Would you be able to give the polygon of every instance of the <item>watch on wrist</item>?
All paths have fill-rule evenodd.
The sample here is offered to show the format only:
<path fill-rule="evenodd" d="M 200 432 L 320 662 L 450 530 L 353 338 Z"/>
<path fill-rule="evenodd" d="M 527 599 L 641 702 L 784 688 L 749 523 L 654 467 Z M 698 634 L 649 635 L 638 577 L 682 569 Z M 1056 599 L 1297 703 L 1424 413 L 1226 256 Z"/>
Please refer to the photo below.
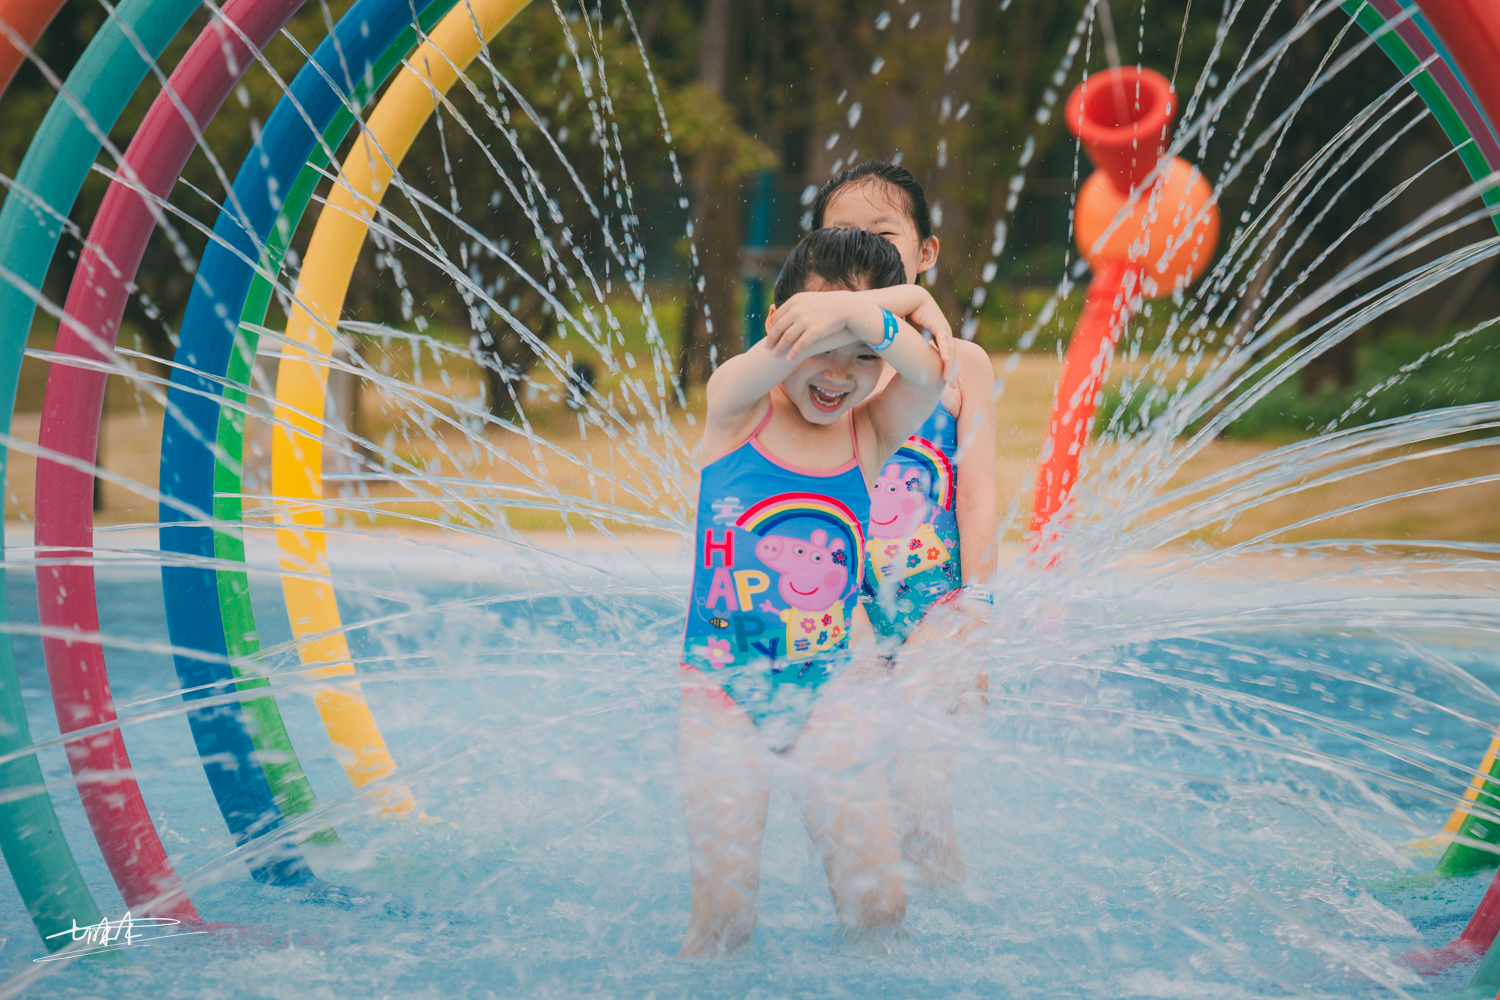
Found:
<path fill-rule="evenodd" d="M 884 324 L 884 335 L 881 341 L 872 345 L 875 350 L 883 351 L 889 348 L 895 341 L 898 331 L 898 326 L 896 318 L 890 310 L 881 308 Z"/>

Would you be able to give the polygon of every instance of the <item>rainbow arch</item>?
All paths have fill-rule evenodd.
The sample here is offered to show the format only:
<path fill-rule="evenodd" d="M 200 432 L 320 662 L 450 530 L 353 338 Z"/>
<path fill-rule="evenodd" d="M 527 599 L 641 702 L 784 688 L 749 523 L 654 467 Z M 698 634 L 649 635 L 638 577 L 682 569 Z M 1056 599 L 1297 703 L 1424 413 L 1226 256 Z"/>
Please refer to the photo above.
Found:
<path fill-rule="evenodd" d="M 235 669 L 259 651 L 237 529 L 240 460 L 250 364 L 283 255 L 321 175 L 362 109 L 423 37 L 442 59 L 414 59 L 377 105 L 364 134 L 389 156 L 389 170 L 372 174 L 358 144 L 330 198 L 345 210 L 322 213 L 301 275 L 301 305 L 290 320 L 288 356 L 279 379 L 273 466 L 289 614 L 319 623 L 297 633 L 302 664 L 327 683 L 319 710 L 334 741 L 351 752 L 351 785 L 368 786 L 398 815 L 415 809 L 356 684 L 346 648 L 319 637 L 337 629 L 337 608 L 322 538 L 319 430 L 332 334 L 347 289 L 348 272 L 393 171 L 432 110 L 432 92 L 443 91 L 528 0 L 359 0 L 316 49 L 268 120 L 254 153 L 241 166 L 185 315 L 168 399 L 187 419 L 165 426 L 161 454 L 161 545 L 169 627 L 193 736 L 227 826 L 244 845 L 253 877 L 276 884 L 307 884 L 315 878 L 299 843 L 336 835 L 298 820 L 315 805 L 265 679 Z M 38 586 L 46 624 L 82 633 L 98 630 L 92 571 L 75 557 L 92 552 L 91 475 L 105 380 L 88 366 L 109 356 L 128 284 L 166 196 L 206 125 L 261 46 L 304 0 L 228 0 L 170 76 L 183 110 L 161 97 L 123 158 L 139 178 L 136 186 L 112 184 L 70 286 L 58 349 L 80 363 L 53 365 L 46 397 L 37 489 Z M 151 67 L 197 7 L 199 0 L 122 0 L 66 80 L 73 101 L 54 101 L 0 210 L 0 433 L 8 435 L 26 337 L 38 302 L 32 297 L 57 249 L 63 223 L 108 130 Z M 1401 0 L 1346 0 L 1344 7 L 1404 72 L 1432 59 L 1414 83 L 1478 181 L 1500 171 L 1500 16 L 1489 0 Z M 81 756 L 79 790 L 110 871 L 135 912 L 196 917 L 128 771 L 128 755 L 110 706 L 106 658 L 97 641 L 47 642 L 48 679 L 65 733 L 79 731 L 60 711 L 82 699 L 96 707 L 76 745 Z M 0 848 L 41 937 L 100 917 L 57 822 L 35 759 L 8 638 L 0 642 Z M 14 71 L 20 49 L 37 39 L 63 0 L 0 0 L 0 92 Z M 231 69 L 222 56 L 226 41 L 241 54 Z M 134 261 L 115 275 L 96 250 L 115 263 Z M 281 763 L 260 763 L 266 749 L 278 750 Z"/>

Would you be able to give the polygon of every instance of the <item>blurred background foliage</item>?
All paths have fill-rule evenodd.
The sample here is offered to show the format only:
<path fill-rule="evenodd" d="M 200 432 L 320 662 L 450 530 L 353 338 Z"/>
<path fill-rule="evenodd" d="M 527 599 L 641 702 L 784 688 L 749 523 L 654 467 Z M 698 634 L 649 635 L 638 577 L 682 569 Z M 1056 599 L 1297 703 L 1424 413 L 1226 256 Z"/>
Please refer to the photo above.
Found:
<path fill-rule="evenodd" d="M 449 96 L 456 112 L 435 115 L 401 168 L 407 183 L 490 239 L 544 284 L 556 285 L 542 247 L 587 260 L 614 301 L 649 293 L 680 382 L 689 388 L 744 343 L 745 279 L 800 237 L 809 192 L 837 169 L 861 159 L 898 157 L 927 186 L 943 248 L 940 265 L 924 278 L 954 320 L 991 351 L 1056 350 L 1080 304 L 1069 222 L 1072 195 L 1091 167 L 1062 125 L 1060 105 L 1082 74 L 1105 66 L 1104 37 L 1085 0 L 637 0 L 633 28 L 618 0 L 588 7 L 535 2 L 489 46 L 490 68 L 477 62 Z M 1310 226 L 1300 244 L 1279 248 L 1272 265 L 1235 276 L 1240 304 L 1221 329 L 1245 328 L 1286 278 L 1306 272 L 1312 288 L 1468 180 L 1443 133 L 1417 101 L 1372 130 L 1368 150 L 1405 129 L 1388 153 L 1365 165 L 1360 156 L 1338 168 L 1349 190 Z M 1221 26 L 1221 10 L 1179 0 L 1112 0 L 1110 11 L 1123 63 L 1142 63 L 1173 77 L 1191 124 L 1241 65 L 1309 18 L 1309 0 L 1238 5 Z M 1317 426 L 1384 366 L 1442 343 L 1436 339 L 1500 311 L 1500 291 L 1484 263 L 1389 313 L 1316 361 L 1265 404 L 1287 418 L 1241 424 L 1236 433 L 1281 433 Z M 457 288 L 452 274 L 405 248 L 370 241 L 351 289 L 347 317 L 473 342 L 488 354 L 486 394 L 495 413 L 513 412 L 516 388 L 531 376 L 535 354 L 486 302 Z M 1222 188 L 1223 246 L 1355 113 L 1401 77 L 1382 53 L 1371 47 L 1331 80 Z M 1323 66 L 1367 39 L 1337 10 L 1293 42 L 1265 87 L 1242 87 L 1186 152 L 1213 179 L 1304 92 Z M 167 358 L 193 279 L 166 235 L 158 231 L 142 267 L 125 329 L 152 353 Z M 428 217 L 446 257 L 520 324 L 547 339 L 558 334 L 543 297 L 450 221 Z M 282 92 L 264 66 L 254 68 L 206 131 L 216 162 L 231 175 Z M 55 91 L 43 72 L 28 64 L 0 103 L 0 172 L 11 177 Z M 192 255 L 200 254 L 224 191 L 213 164 L 200 148 L 172 196 L 173 226 Z M 37 55 L 62 79 L 106 16 L 99 0 L 70 0 L 38 46 Z M 310 0 L 263 56 L 287 80 L 352 0 Z M 628 229 L 646 252 L 638 287 L 605 246 L 602 226 L 562 169 L 544 127 L 605 212 L 615 241 Z M 123 150 L 159 87 L 148 78 L 110 136 Z M 747 228 L 756 189 L 768 193 L 766 249 L 747 255 Z M 1466 390 L 1494 398 L 1498 375 L 1475 353 L 1460 371 Z M 61 301 L 78 247 L 74 237 L 54 262 L 44 293 Z M 95 173 L 71 215 L 85 233 L 107 182 Z M 168 72 L 208 19 L 200 10 L 160 61 Z M 1453 232 L 1422 252 L 1430 257 L 1474 239 L 1483 226 Z M 385 205 L 415 227 L 419 202 L 393 190 Z M 1163 330 L 1161 307 L 1132 334 L 1148 343 Z M 288 260 L 292 276 L 317 212 L 310 210 Z M 1362 225 L 1361 217 L 1405 179 L 1419 178 Z M 1408 380 L 1405 399 L 1436 399 L 1435 385 Z M 594 123 L 606 86 L 611 107 L 602 136 Z M 544 205 L 524 184 L 531 168 L 546 187 Z M 657 93 L 672 129 L 669 146 L 655 106 Z M 630 302 L 619 315 L 639 327 L 642 312 Z"/>

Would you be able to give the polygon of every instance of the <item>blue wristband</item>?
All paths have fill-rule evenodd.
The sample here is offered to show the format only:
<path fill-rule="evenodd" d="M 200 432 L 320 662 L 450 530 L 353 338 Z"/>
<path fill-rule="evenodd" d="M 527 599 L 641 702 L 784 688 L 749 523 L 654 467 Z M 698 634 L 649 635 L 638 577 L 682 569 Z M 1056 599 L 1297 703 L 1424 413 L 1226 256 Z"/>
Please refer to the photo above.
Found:
<path fill-rule="evenodd" d="M 883 351 L 889 348 L 894 342 L 898 332 L 898 324 L 895 316 L 888 309 L 881 309 L 884 320 L 884 335 L 882 341 L 871 346 L 878 351 Z"/>
<path fill-rule="evenodd" d="M 994 601 L 992 588 L 984 585 L 971 584 L 961 587 L 960 599 L 966 601 L 975 601 L 993 605 Z"/>

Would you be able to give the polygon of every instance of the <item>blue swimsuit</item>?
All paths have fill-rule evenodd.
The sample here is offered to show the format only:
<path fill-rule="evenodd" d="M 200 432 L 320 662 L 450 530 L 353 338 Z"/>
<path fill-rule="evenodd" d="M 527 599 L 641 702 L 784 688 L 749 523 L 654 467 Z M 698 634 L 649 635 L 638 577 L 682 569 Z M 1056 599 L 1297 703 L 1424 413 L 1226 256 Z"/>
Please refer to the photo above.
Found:
<path fill-rule="evenodd" d="M 847 666 L 849 621 L 860 592 L 865 558 L 864 524 L 868 518 L 870 493 L 859 464 L 856 440 L 853 459 L 841 468 L 825 471 L 802 469 L 776 459 L 757 440 L 772 415 L 770 410 L 747 442 L 702 469 L 695 533 L 694 577 L 686 625 L 682 661 L 685 675 L 701 671 L 746 713 L 776 750 L 791 747 L 810 713 L 819 690 Z"/>
<path fill-rule="evenodd" d="M 870 514 L 866 523 L 867 563 L 861 600 L 878 635 L 903 642 L 932 608 L 962 586 L 960 547 L 953 501 L 956 481 L 957 420 L 940 401 L 923 426 L 885 463 L 870 494 Z"/>

